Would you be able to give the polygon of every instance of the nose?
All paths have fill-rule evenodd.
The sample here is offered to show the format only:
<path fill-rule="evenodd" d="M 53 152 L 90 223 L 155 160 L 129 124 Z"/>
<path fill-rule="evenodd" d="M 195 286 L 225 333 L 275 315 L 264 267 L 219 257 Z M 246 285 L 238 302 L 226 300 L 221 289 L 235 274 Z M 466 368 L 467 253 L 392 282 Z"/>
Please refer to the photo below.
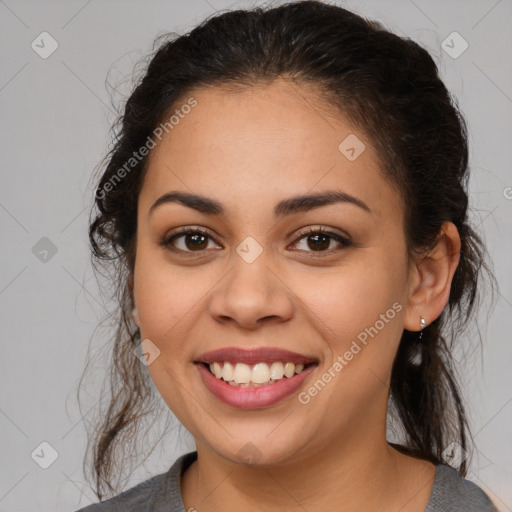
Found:
<path fill-rule="evenodd" d="M 236 254 L 233 267 L 213 292 L 209 304 L 210 314 L 217 322 L 226 323 L 230 322 L 237 324 L 240 328 L 253 330 L 261 326 L 263 322 L 280 323 L 287 321 L 292 317 L 294 310 L 293 294 L 286 284 L 268 264 L 263 255 L 251 263 L 245 261 Z"/>

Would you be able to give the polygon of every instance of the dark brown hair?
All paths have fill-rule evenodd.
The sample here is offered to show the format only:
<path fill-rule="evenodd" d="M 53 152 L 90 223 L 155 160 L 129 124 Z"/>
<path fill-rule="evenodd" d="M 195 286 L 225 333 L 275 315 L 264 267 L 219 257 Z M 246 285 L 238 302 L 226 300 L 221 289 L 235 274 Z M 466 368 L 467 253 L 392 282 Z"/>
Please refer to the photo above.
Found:
<path fill-rule="evenodd" d="M 410 39 L 397 36 L 375 21 L 368 20 L 343 8 L 318 1 L 299 1 L 275 7 L 228 11 L 209 18 L 186 35 L 168 34 L 156 39 L 148 67 L 127 100 L 124 111 L 115 124 L 115 140 L 96 188 L 89 232 L 94 268 L 109 268 L 110 285 L 119 308 L 114 314 L 117 324 L 112 346 L 108 345 L 112 360 L 108 409 L 102 414 L 94 436 L 92 465 L 97 495 L 101 500 L 105 492 L 116 491 L 111 479 L 119 474 L 139 430 L 141 418 L 154 415 L 155 395 L 148 373 L 133 352 L 141 337 L 130 315 L 133 307 L 130 280 L 134 268 L 138 196 L 146 169 L 147 157 L 142 158 L 117 182 L 112 180 L 160 125 L 192 90 L 204 87 L 247 87 L 285 77 L 292 84 L 312 86 L 331 106 L 338 108 L 373 144 L 381 161 L 383 175 L 399 189 L 405 205 L 405 234 L 409 257 L 433 247 L 445 220 L 456 224 L 461 240 L 460 262 L 453 278 L 449 302 L 442 314 L 423 330 L 423 343 L 417 344 L 417 333 L 404 331 L 393 365 L 390 390 L 391 410 L 403 427 L 404 439 L 396 448 L 437 464 L 443 461 L 443 452 L 450 443 L 457 442 L 464 451 L 468 449 L 469 426 L 452 364 L 452 351 L 478 301 L 482 269 L 493 275 L 485 261 L 485 247 L 468 220 L 468 150 L 466 125 L 455 101 L 439 77 L 437 66 L 427 51 Z M 468 471 L 464 458 L 457 469 L 462 477 Z M 419 350 L 422 362 L 416 360 Z"/>

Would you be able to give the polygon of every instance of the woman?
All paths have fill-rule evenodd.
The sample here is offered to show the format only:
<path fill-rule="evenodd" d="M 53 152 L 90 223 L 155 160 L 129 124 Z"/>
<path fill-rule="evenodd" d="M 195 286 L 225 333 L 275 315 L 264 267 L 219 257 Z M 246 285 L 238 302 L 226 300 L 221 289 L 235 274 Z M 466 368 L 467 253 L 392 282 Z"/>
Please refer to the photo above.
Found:
<path fill-rule="evenodd" d="M 151 413 L 152 386 L 194 438 L 196 450 L 179 458 L 168 471 L 86 510 L 263 510 L 496 511 L 484 490 L 465 479 L 470 435 L 450 356 L 451 344 L 473 312 L 486 251 L 467 218 L 468 147 L 464 120 L 438 75 L 435 63 L 424 48 L 342 8 L 310 0 L 273 8 L 232 11 L 210 18 L 189 34 L 162 42 L 126 105 L 118 136 L 96 190 L 97 213 L 89 232 L 96 263 L 115 264 L 121 310 L 113 354 L 112 401 L 100 427 L 93 453 L 98 499 L 116 490 L 111 484 L 141 417 Z M 387 440 L 387 417 L 395 418 L 402 431 L 396 443 Z"/>

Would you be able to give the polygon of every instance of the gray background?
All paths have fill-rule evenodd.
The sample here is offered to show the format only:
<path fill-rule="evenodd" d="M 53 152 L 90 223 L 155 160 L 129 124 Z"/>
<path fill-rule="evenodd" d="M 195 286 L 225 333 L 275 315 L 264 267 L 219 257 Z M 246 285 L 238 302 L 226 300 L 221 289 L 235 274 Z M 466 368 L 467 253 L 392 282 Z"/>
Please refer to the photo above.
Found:
<path fill-rule="evenodd" d="M 165 31 L 185 32 L 217 10 L 261 4 L 218 0 L 156 1 L 0 1 L 1 74 L 0 85 L 2 178 L 0 192 L 0 220 L 2 236 L 0 287 L 2 342 L 0 405 L 0 511 L 74 510 L 95 500 L 81 469 L 86 445 L 85 422 L 91 419 L 107 354 L 96 359 L 96 377 L 87 383 L 89 402 L 80 411 L 75 397 L 91 337 L 96 348 L 107 338 L 107 330 L 94 330 L 110 306 L 100 294 L 89 263 L 87 229 L 92 193 L 89 182 L 92 171 L 108 149 L 110 125 L 115 118 L 110 93 L 116 102 L 126 94 L 133 65 L 150 50 L 155 36 Z M 510 440 L 512 412 L 511 360 L 512 274 L 510 267 L 512 220 L 512 70 L 510 65 L 512 0 L 352 1 L 337 3 L 381 22 L 396 33 L 413 38 L 431 52 L 449 89 L 455 94 L 468 122 L 472 173 L 470 185 L 472 214 L 489 247 L 500 289 L 493 311 L 483 305 L 480 328 L 484 345 L 483 360 L 475 341 L 467 347 L 462 380 L 478 451 L 474 455 L 468 477 L 486 490 L 501 510 L 512 510 L 512 444 Z M 177 456 L 194 447 L 185 429 L 171 428 L 158 449 L 126 482 L 130 486 L 168 468 Z M 59 43 L 56 51 L 44 60 L 30 46 L 46 30 Z M 470 46 L 457 58 L 448 55 L 441 44 L 455 30 Z M 59 455 L 47 470 L 37 465 L 51 452 L 39 443 L 46 441 Z M 118 90 L 114 93 L 105 86 L 106 77 Z M 453 44 L 460 51 L 460 41 Z"/>

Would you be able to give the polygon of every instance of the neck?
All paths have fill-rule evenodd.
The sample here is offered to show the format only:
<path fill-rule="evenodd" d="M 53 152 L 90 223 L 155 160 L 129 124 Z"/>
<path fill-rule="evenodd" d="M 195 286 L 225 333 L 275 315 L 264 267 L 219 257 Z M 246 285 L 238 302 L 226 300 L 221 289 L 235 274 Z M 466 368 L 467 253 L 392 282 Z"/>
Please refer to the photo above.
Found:
<path fill-rule="evenodd" d="M 335 445 L 316 446 L 298 460 L 295 456 L 293 463 L 284 462 L 273 467 L 247 466 L 223 458 L 203 444 L 197 443 L 198 458 L 183 475 L 181 489 L 186 510 L 207 510 L 212 512 L 230 510 L 243 510 L 250 502 L 252 510 L 264 510 L 270 512 L 286 510 L 333 510 L 333 502 L 347 510 L 400 510 L 404 512 L 424 511 L 431 492 L 435 470 L 432 464 L 401 454 L 387 443 L 384 431 L 379 433 L 359 427 L 339 437 Z"/>

